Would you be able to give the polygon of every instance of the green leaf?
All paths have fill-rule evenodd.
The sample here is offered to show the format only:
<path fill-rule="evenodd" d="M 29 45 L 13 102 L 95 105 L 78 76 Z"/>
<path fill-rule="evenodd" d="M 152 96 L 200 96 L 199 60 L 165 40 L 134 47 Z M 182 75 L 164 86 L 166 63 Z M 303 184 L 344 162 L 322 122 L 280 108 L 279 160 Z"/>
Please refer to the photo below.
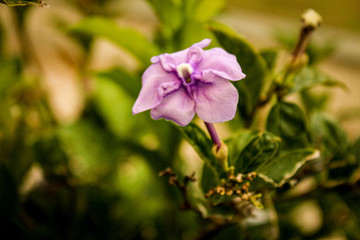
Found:
<path fill-rule="evenodd" d="M 211 0 L 201 0 L 198 4 L 193 15 L 195 20 L 199 21 L 200 22 L 204 22 L 209 20 L 216 15 L 225 7 L 226 1 L 227 0 L 215 0 L 217 1 Z"/>
<path fill-rule="evenodd" d="M 142 62 L 144 66 L 150 65 L 149 64 L 152 56 L 158 55 L 158 51 L 157 47 L 144 36 L 142 34 L 131 28 L 123 27 L 119 26 L 114 22 L 104 18 L 98 17 L 93 17 L 89 18 L 86 18 L 70 28 L 69 30 L 77 33 L 81 33 L 89 35 L 96 37 L 102 37 L 107 39 L 118 45 L 126 50 Z"/>
<path fill-rule="evenodd" d="M 32 5 L 40 7 L 46 7 L 48 6 L 47 3 L 44 2 L 39 0 L 0 0 L 0 3 L 7 4 L 5 5 L 12 6 L 23 6 Z"/>
<path fill-rule="evenodd" d="M 308 127 L 307 120 L 304 113 L 296 104 L 292 103 L 282 102 L 277 102 L 272 108 L 268 116 L 266 126 L 267 131 L 271 132 L 280 137 L 282 140 L 281 146 L 286 149 L 293 148 L 298 148 L 307 147 L 309 144 Z"/>
<path fill-rule="evenodd" d="M 17 59 L 6 59 L 2 60 L 0 55 L 0 66 L 1 64 L 0 73 L 1 78 L 0 85 L 0 93 L 5 93 L 9 91 L 9 89 L 19 82 L 20 79 L 21 65 L 20 61 Z"/>
<path fill-rule="evenodd" d="M 181 2 L 174 0 L 165 0 L 167 1 L 159 0 L 147 0 L 153 8 L 160 21 L 160 25 L 166 29 L 163 30 L 167 31 L 171 31 L 168 33 L 171 34 L 177 30 L 181 25 L 183 21 L 183 14 L 181 6 Z"/>
<path fill-rule="evenodd" d="M 180 132 L 182 133 L 185 138 L 192 146 L 199 155 L 204 161 L 212 170 L 214 175 L 217 180 L 217 183 L 219 179 L 219 175 L 223 174 L 223 170 L 220 164 L 213 154 L 212 152 L 212 148 L 213 144 L 212 142 L 202 130 L 196 125 L 191 123 L 185 127 L 179 127 Z"/>
<path fill-rule="evenodd" d="M 244 149 L 248 146 L 248 144 L 260 135 L 260 132 L 256 130 L 246 130 L 237 134 L 231 138 L 225 141 L 226 144 L 228 148 L 229 160 L 229 164 L 230 166 L 234 166 L 239 158 Z"/>
<path fill-rule="evenodd" d="M 333 79 L 327 75 L 313 68 L 309 67 L 305 67 L 298 73 L 294 76 L 292 83 L 293 85 L 289 92 L 298 92 L 312 87 L 316 85 L 320 85 L 332 87 L 333 86 L 339 86 L 345 88 L 346 86 L 342 83 L 338 81 Z"/>
<path fill-rule="evenodd" d="M 325 159 L 333 158 L 334 160 L 338 159 L 339 160 L 343 160 L 348 153 L 349 147 L 349 142 L 347 136 L 345 132 L 337 122 L 329 117 L 325 114 L 321 112 L 313 112 L 310 122 L 311 132 L 312 138 L 315 143 L 322 145 L 324 156 Z"/>
<path fill-rule="evenodd" d="M 246 173 L 254 171 L 257 171 L 258 168 L 266 164 L 273 159 L 278 150 L 279 141 L 280 139 L 272 134 L 264 132 L 265 133 L 259 133 L 257 137 L 250 142 L 244 149 L 241 153 L 235 164 L 235 173 Z"/>
<path fill-rule="evenodd" d="M 112 69 L 100 72 L 95 73 L 95 77 L 100 78 L 105 78 L 111 80 L 122 88 L 124 89 L 129 96 L 135 99 L 136 99 L 138 95 L 141 88 L 141 78 L 140 76 L 136 76 L 120 68 L 112 68 Z"/>
<path fill-rule="evenodd" d="M 275 49 L 265 49 L 259 52 L 265 61 L 269 71 L 273 71 L 276 67 L 276 65 L 280 52 L 279 50 Z"/>
<path fill-rule="evenodd" d="M 243 117 L 247 117 L 251 112 L 258 102 L 260 98 L 261 91 L 264 84 L 264 80 L 268 73 L 267 67 L 265 61 L 259 53 L 255 50 L 253 46 L 244 39 L 233 32 L 233 31 L 218 24 L 213 24 L 209 27 L 215 35 L 218 41 L 224 49 L 230 53 L 235 55 L 243 71 L 246 75 L 246 78 L 240 81 L 234 82 L 235 87 L 238 89 L 240 94 L 246 92 L 246 95 L 240 95 L 239 105 L 239 109 Z"/>
<path fill-rule="evenodd" d="M 78 123 L 73 125 L 61 127 L 58 133 L 65 150 L 72 159 L 74 166 L 78 166 L 72 169 L 73 173 L 81 178 L 90 179 L 95 179 L 99 177 L 106 177 L 111 173 L 117 169 L 114 166 L 122 154 L 121 149 L 121 145 L 117 139 L 111 134 L 105 131 L 92 122 L 87 120 L 83 120 Z"/>
<path fill-rule="evenodd" d="M 271 161 L 267 164 L 257 169 L 258 176 L 266 182 L 270 183 L 277 187 L 281 186 L 289 179 L 294 176 L 300 167 L 304 165 L 307 161 L 316 159 L 320 156 L 319 151 L 312 149 L 292 149 L 294 150 L 284 151 L 279 154 Z"/>
<path fill-rule="evenodd" d="M 317 91 L 313 91 L 310 89 L 305 89 L 301 91 L 300 90 L 300 95 L 302 103 L 307 113 L 309 113 L 315 111 L 323 110 L 325 109 L 330 98 L 330 95 L 327 93 L 320 93 Z"/>
<path fill-rule="evenodd" d="M 207 29 L 205 24 L 203 23 L 192 20 L 189 20 L 185 26 L 181 30 L 178 44 L 180 47 L 180 49 L 184 49 L 187 48 L 195 43 L 200 41 L 206 38 L 214 39 L 214 36 L 212 32 Z M 219 45 L 215 38 L 215 41 L 212 41 L 210 46 L 208 48 L 220 46 Z"/>
<path fill-rule="evenodd" d="M 95 82 L 94 102 L 97 108 L 105 120 L 109 129 L 110 129 L 119 136 L 125 136 L 130 134 L 132 122 L 133 122 L 132 110 L 133 101 L 129 97 L 125 91 L 116 83 L 108 78 L 102 77 L 98 77 Z"/>

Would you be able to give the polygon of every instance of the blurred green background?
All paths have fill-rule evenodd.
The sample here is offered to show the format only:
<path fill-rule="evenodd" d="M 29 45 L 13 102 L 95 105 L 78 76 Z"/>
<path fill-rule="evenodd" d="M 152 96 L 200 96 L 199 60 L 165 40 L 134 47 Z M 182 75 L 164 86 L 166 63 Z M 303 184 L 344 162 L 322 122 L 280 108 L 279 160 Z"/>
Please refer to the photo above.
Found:
<path fill-rule="evenodd" d="M 164 121 L 152 121 L 148 113 L 132 116 L 131 109 L 140 88 L 140 75 L 150 62 L 148 57 L 161 51 L 173 51 L 187 47 L 204 36 L 208 36 L 205 28 L 189 21 L 186 26 L 187 32 L 180 34 L 177 41 L 166 42 L 176 19 L 167 25 L 158 18 L 146 0 L 65 0 L 61 1 L 49 0 L 50 8 L 26 7 L 10 7 L 0 3 L 0 237 L 10 233 L 13 239 L 194 239 L 205 226 L 194 213 L 180 211 L 181 194 L 164 179 L 158 177 L 158 173 L 169 165 L 185 175 L 202 165 L 193 149 L 185 142 L 176 128 Z M 314 8 L 324 17 L 324 23 L 312 40 L 330 58 L 319 63 L 319 68 L 345 83 L 349 89 L 327 90 L 333 97 L 329 105 L 329 111 L 339 119 L 352 140 L 360 135 L 359 113 L 360 103 L 360 33 L 358 25 L 360 21 L 360 2 L 355 0 L 329 1 L 242 0 L 218 1 L 223 8 L 214 19 L 232 27 L 258 48 L 278 47 L 283 46 L 290 48 L 297 36 L 300 25 L 299 17 L 306 8 Z M 289 219 L 295 228 L 283 235 L 283 239 L 297 239 L 319 231 L 339 239 L 352 239 L 339 230 L 333 233 L 328 229 L 335 225 L 340 229 L 356 226 L 359 222 L 346 220 L 351 218 L 353 209 L 359 210 L 358 202 L 352 198 L 347 202 L 334 193 L 327 196 L 318 196 L 319 202 L 310 199 L 294 207 L 283 204 L 277 209 L 285 215 L 289 212 L 282 224 Z M 108 39 L 112 28 L 106 23 L 95 29 L 87 29 L 91 34 L 82 34 L 87 25 L 78 25 L 82 21 L 94 16 L 101 16 L 114 21 L 128 37 L 126 44 L 133 46 L 135 55 Z M 229 135 L 228 125 L 220 124 L 222 138 Z M 322 213 L 331 210 L 329 218 L 323 218 Z M 155 45 L 143 46 L 154 39 Z M 225 239 L 234 239 L 230 231 Z M 139 32 L 142 36 L 133 41 L 131 36 L 138 37 Z M 166 0 L 156 2 L 166 5 Z M 159 37 L 160 28 L 163 35 Z"/>

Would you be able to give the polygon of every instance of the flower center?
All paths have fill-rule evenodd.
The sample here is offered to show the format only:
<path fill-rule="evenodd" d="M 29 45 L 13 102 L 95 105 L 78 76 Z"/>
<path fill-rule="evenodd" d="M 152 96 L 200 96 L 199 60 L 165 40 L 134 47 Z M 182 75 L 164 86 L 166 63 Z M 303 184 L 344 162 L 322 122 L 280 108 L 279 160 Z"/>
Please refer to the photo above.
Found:
<path fill-rule="evenodd" d="M 176 68 L 177 73 L 179 77 L 180 78 L 184 79 L 186 83 L 190 83 L 191 81 L 191 74 L 193 73 L 193 69 L 190 64 L 186 63 L 180 63 Z"/>

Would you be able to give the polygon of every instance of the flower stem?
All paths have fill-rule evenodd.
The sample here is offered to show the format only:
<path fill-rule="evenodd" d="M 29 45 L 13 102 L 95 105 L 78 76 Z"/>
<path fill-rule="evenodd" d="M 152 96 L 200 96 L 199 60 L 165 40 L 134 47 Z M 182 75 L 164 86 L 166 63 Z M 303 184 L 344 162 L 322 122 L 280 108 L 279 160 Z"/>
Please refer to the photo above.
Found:
<path fill-rule="evenodd" d="M 214 126 L 214 124 L 210 123 L 204 122 L 208 131 L 213 142 L 217 147 L 217 149 L 218 151 L 221 147 L 221 141 L 218 135 Z"/>

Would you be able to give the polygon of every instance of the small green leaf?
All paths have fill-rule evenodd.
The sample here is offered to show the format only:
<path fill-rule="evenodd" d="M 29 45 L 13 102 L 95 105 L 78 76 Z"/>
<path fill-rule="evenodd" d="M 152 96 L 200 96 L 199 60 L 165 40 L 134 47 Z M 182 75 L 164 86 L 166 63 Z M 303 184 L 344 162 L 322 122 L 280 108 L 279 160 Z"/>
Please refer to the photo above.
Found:
<path fill-rule="evenodd" d="M 260 178 L 267 182 L 272 184 L 277 187 L 281 186 L 289 179 L 294 176 L 300 167 L 304 165 L 307 161 L 315 159 L 319 157 L 320 155 L 318 150 L 310 149 L 293 149 L 295 150 L 284 151 L 279 154 L 271 161 L 266 165 L 263 166 L 256 170 Z"/>
<path fill-rule="evenodd" d="M 165 0 L 167 1 L 159 0 L 147 0 L 153 8 L 160 21 L 160 25 L 166 29 L 167 29 L 172 32 L 175 32 L 181 25 L 183 21 L 183 13 L 181 7 L 181 2 L 174 0 Z"/>
<path fill-rule="evenodd" d="M 317 91 L 313 91 L 310 89 L 305 89 L 301 91 L 300 90 L 300 95 L 302 103 L 307 113 L 309 113 L 315 111 L 324 110 L 329 102 L 330 96 L 328 93 L 320 93 Z"/>
<path fill-rule="evenodd" d="M 5 93 L 9 91 L 15 84 L 19 82 L 20 78 L 21 66 L 20 60 L 18 59 L 1 59 L 1 55 L 0 58 L 0 67 L 1 65 L 0 72 L 1 79 L 0 84 L 0 93 Z"/>
<path fill-rule="evenodd" d="M 276 67 L 276 65 L 280 52 L 279 50 L 275 49 L 265 49 L 259 52 L 265 61 L 269 71 L 273 71 Z"/>
<path fill-rule="evenodd" d="M 278 150 L 278 144 L 280 139 L 272 134 L 264 132 L 266 133 L 261 133 L 247 145 L 241 153 L 238 159 L 235 164 L 235 173 L 246 173 L 254 171 L 257 171 L 257 169 L 266 164 L 273 159 Z"/>
<path fill-rule="evenodd" d="M 218 182 L 219 177 L 223 172 L 223 170 L 219 162 L 215 157 L 212 152 L 212 148 L 213 144 L 212 142 L 203 131 L 197 125 L 193 124 L 190 124 L 185 127 L 179 127 L 180 132 L 181 132 L 187 141 L 192 145 L 195 150 L 199 155 L 212 170 L 214 175 L 217 180 L 216 182 Z"/>
<path fill-rule="evenodd" d="M 278 136 L 282 139 L 281 146 L 286 149 L 307 147 L 309 143 L 308 128 L 307 120 L 303 112 L 296 104 L 292 103 L 282 102 L 277 102 L 272 108 L 268 116 L 266 126 L 267 131 L 271 132 Z"/>
<path fill-rule="evenodd" d="M 349 142 L 347 136 L 345 132 L 337 122 L 321 112 L 313 112 L 310 122 L 312 139 L 317 144 L 321 144 L 324 148 L 322 151 L 324 154 L 325 159 L 333 158 L 335 160 L 343 160 L 348 153 L 349 147 Z"/>
<path fill-rule="evenodd" d="M 119 136 L 125 136 L 131 133 L 130 131 L 132 130 L 131 125 L 133 121 L 132 110 L 133 101 L 129 97 L 127 93 L 117 84 L 113 81 L 107 78 L 103 77 L 98 77 L 95 82 L 94 102 L 98 110 L 105 120 L 109 129 L 110 129 Z"/>
<path fill-rule="evenodd" d="M 5 5 L 12 6 L 23 6 L 32 5 L 40 7 L 46 7 L 48 6 L 47 3 L 44 2 L 39 0 L 0 0 L 0 3 L 7 4 Z"/>
<path fill-rule="evenodd" d="M 141 80 L 140 76 L 136 76 L 120 68 L 112 68 L 112 69 L 100 72 L 95 73 L 96 78 L 105 78 L 111 80 L 118 85 L 124 89 L 128 95 L 135 99 L 136 99 L 138 95 L 141 88 Z"/>
<path fill-rule="evenodd" d="M 208 47 L 216 47 L 219 45 L 218 44 L 212 32 L 207 29 L 205 24 L 203 23 L 192 20 L 188 20 L 187 24 L 183 27 L 180 33 L 179 43 L 180 49 L 184 49 L 187 48 L 193 44 L 202 40 L 206 38 L 214 39 L 216 41 L 212 41 L 210 46 Z"/>
<path fill-rule="evenodd" d="M 294 76 L 292 84 L 293 84 L 292 88 L 290 89 L 290 93 L 293 92 L 298 92 L 312 87 L 316 85 L 320 85 L 332 87 L 333 86 L 339 86 L 345 88 L 346 86 L 342 83 L 333 79 L 327 75 L 313 68 L 309 67 L 305 67 L 298 73 Z"/>
<path fill-rule="evenodd" d="M 230 166 L 234 166 L 239 158 L 244 149 L 248 146 L 248 144 L 260 135 L 260 132 L 256 130 L 246 130 L 237 134 L 233 137 L 225 141 L 226 145 L 227 143 L 229 158 L 229 164 Z"/>
<path fill-rule="evenodd" d="M 219 25 L 220 24 L 215 23 L 210 26 L 218 41 L 224 49 L 230 53 L 235 55 L 243 71 L 246 75 L 246 78 L 240 81 L 234 83 L 235 87 L 238 89 L 240 94 L 245 92 L 249 93 L 246 95 L 240 96 L 239 109 L 243 117 L 246 118 L 251 112 L 258 102 L 260 98 L 261 91 L 264 84 L 264 80 L 268 74 L 267 66 L 265 61 L 259 53 L 255 50 L 253 46 L 244 39 L 237 35 L 236 33 L 229 29 Z"/>
<path fill-rule="evenodd" d="M 96 37 L 102 37 L 107 39 L 118 45 L 126 50 L 142 62 L 144 66 L 149 65 L 151 57 L 157 55 L 158 51 L 157 47 L 144 36 L 140 33 L 133 29 L 119 26 L 114 22 L 104 18 L 98 17 L 93 17 L 89 18 L 86 18 L 70 28 L 70 31 L 86 34 Z"/>
<path fill-rule="evenodd" d="M 225 6 L 226 2 L 226 0 L 215 0 L 217 1 L 211 0 L 201 0 L 197 6 L 193 15 L 195 20 L 202 22 L 208 21 L 209 20 L 214 16 L 218 14 Z"/>

